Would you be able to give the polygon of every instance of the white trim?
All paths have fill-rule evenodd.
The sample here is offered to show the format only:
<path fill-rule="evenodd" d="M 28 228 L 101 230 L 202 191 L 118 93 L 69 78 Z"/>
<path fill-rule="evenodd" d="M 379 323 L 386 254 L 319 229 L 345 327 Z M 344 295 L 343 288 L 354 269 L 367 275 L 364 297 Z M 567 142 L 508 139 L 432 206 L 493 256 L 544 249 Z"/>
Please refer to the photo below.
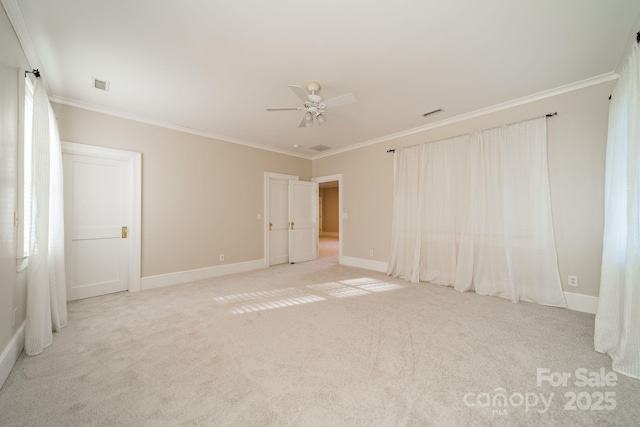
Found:
<path fill-rule="evenodd" d="M 592 314 L 596 314 L 598 305 L 599 298 L 594 296 L 580 294 L 569 292 L 564 292 L 564 294 L 567 306 L 567 309 Z"/>
<path fill-rule="evenodd" d="M 38 54 L 20 8 L 17 0 L 0 0 L 2 3 L 15 33 L 24 53 L 30 68 L 28 71 L 35 68 L 41 68 L 41 61 Z M 45 74 L 43 73 L 41 78 L 44 82 L 47 93 L 51 93 L 51 88 Z"/>
<path fill-rule="evenodd" d="M 270 199 L 269 190 L 269 181 L 272 179 L 300 180 L 298 176 L 269 172 L 264 172 L 264 179 L 263 186 L 264 184 L 263 215 L 263 240 L 264 262 L 264 267 L 269 268 L 269 231 L 268 227 L 269 213 L 269 203 Z"/>
<path fill-rule="evenodd" d="M 388 267 L 388 263 L 386 262 L 367 259 L 353 257 L 347 256 L 343 256 L 341 264 L 354 267 L 370 270 L 387 274 Z"/>
<path fill-rule="evenodd" d="M 604 74 L 530 95 L 445 119 L 432 123 L 403 131 L 354 144 L 325 153 L 312 156 L 291 152 L 286 150 L 225 136 L 202 131 L 157 120 L 147 118 L 116 110 L 111 109 L 62 97 L 54 96 L 50 97 L 50 101 L 61 104 L 122 118 L 218 140 L 309 160 L 316 160 L 384 142 L 463 121 L 486 115 L 551 97 L 593 86 L 618 79 L 619 75 L 613 71 Z"/>
<path fill-rule="evenodd" d="M 22 352 L 24 348 L 25 336 L 24 331 L 25 329 L 26 321 L 24 321 L 7 345 L 0 356 L 0 388 L 2 387 Z"/>
<path fill-rule="evenodd" d="M 340 174 L 336 174 L 319 177 L 312 178 L 312 182 L 315 182 L 319 184 L 323 183 L 336 181 L 338 182 L 339 202 L 339 210 L 338 214 L 339 218 L 339 230 L 336 237 L 339 237 L 339 255 L 338 260 L 339 264 L 343 264 L 343 242 L 344 238 L 343 211 L 343 206 L 344 208 L 343 199 L 343 177 L 342 173 L 338 173 Z"/>
<path fill-rule="evenodd" d="M 312 156 L 302 154 L 226 136 L 214 134 L 157 120 L 146 118 L 121 111 L 98 106 L 59 96 L 50 96 L 50 101 L 69 106 L 136 121 L 183 132 L 215 139 L 222 141 L 309 160 L 314 160 L 335 155 L 346 152 L 435 128 L 481 116 L 569 92 L 585 88 L 617 79 L 619 75 L 614 71 L 558 87 L 499 104 L 456 116 L 433 123 L 355 144 L 323 154 Z M 4 6 L 10 21 L 22 46 L 28 61 L 33 68 L 38 68 L 41 63 L 17 0 L 0 0 Z M 47 92 L 52 93 L 44 74 L 43 74 Z"/>
<path fill-rule="evenodd" d="M 25 54 L 30 66 L 37 68 L 41 63 L 25 21 L 17 0 L 2 0 L 2 3 L 19 41 Z"/>
<path fill-rule="evenodd" d="M 27 90 L 30 89 L 31 101 L 33 97 L 33 84 L 29 89 L 30 80 L 25 77 L 24 70 L 18 69 L 19 96 L 18 111 L 18 163 L 17 167 L 18 173 L 17 186 L 18 190 L 17 195 L 18 196 L 16 210 L 14 215 L 17 222 L 15 248 L 16 246 L 16 271 L 19 273 L 25 270 L 28 266 L 29 260 L 29 255 L 25 256 L 24 239 L 24 231 L 26 223 L 24 220 L 24 208 L 25 190 L 24 186 L 25 168 L 24 150 L 25 146 L 25 109 Z"/>
<path fill-rule="evenodd" d="M 258 259 L 256 260 L 248 261 L 237 263 L 203 268 L 178 272 L 158 275 L 153 276 L 143 277 L 141 281 L 141 289 L 146 290 L 153 289 L 201 280 L 225 275 L 250 271 L 264 268 L 264 259 Z"/>
<path fill-rule="evenodd" d="M 57 96 L 50 96 L 50 101 L 56 103 L 112 116 L 169 129 L 189 134 L 200 136 L 225 142 L 290 156 L 311 160 L 312 156 L 292 152 L 274 147 L 264 145 L 226 136 L 203 131 L 195 129 L 145 117 L 113 109 L 103 107 L 70 99 Z"/>
<path fill-rule="evenodd" d="M 601 75 L 548 90 L 513 100 L 459 115 L 429 124 L 355 144 L 339 149 L 333 150 L 326 153 L 313 156 L 312 160 L 324 158 L 376 144 L 389 141 L 428 130 L 475 118 L 544 99 L 604 83 L 618 79 L 619 75 L 614 72 L 609 72 Z M 548 113 L 546 111 L 540 113 Z"/>
<path fill-rule="evenodd" d="M 320 232 L 319 236 L 320 235 L 322 237 L 338 237 L 339 239 L 339 232 Z"/>
<path fill-rule="evenodd" d="M 129 261 L 129 292 L 139 292 L 141 288 L 141 214 L 142 204 L 141 163 L 141 153 L 95 146 L 64 141 L 61 141 L 62 148 L 62 152 L 68 154 L 97 156 L 111 159 L 127 161 L 131 164 L 131 169 L 132 196 L 133 198 L 131 212 L 132 223 L 129 228 L 130 232 L 129 237 L 131 239 Z"/>

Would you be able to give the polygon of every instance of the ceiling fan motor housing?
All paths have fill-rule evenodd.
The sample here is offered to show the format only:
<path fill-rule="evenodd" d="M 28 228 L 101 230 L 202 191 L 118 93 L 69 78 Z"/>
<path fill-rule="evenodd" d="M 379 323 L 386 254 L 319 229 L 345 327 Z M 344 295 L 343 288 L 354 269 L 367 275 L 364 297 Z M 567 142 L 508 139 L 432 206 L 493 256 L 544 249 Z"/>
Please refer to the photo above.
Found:
<path fill-rule="evenodd" d="M 309 81 L 306 85 L 306 89 L 312 94 L 314 94 L 321 89 L 321 86 L 319 82 L 313 81 Z"/>

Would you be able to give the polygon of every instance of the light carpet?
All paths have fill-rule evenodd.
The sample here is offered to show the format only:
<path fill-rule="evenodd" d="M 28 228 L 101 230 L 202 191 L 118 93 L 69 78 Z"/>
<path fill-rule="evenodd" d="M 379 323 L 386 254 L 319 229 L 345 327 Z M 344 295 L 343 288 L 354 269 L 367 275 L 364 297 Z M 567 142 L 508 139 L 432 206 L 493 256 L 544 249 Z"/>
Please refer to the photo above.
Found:
<path fill-rule="evenodd" d="M 40 356 L 20 358 L 0 393 L 0 425 L 384 425 L 636 425 L 640 416 L 640 381 L 617 375 L 616 385 L 576 386 L 576 369 L 584 368 L 587 373 L 610 372 L 610 357 L 593 352 L 593 315 L 466 293 L 427 283 L 412 284 L 369 271 L 337 265 L 335 256 L 312 262 L 280 266 L 138 293 L 120 293 L 69 303 L 69 325 L 54 337 L 54 344 Z M 565 385 L 537 384 L 537 368 L 548 368 L 550 378 L 566 373 L 572 376 Z M 553 396 L 546 411 L 542 400 Z M 572 392 L 577 397 L 571 410 Z"/>

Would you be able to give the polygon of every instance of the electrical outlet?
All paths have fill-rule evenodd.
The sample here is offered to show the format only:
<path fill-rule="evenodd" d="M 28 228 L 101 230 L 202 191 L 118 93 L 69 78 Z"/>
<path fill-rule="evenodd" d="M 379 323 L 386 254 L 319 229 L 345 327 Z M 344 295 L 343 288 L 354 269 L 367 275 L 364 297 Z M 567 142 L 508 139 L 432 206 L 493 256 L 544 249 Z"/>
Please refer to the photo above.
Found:
<path fill-rule="evenodd" d="M 348 219 L 348 213 L 343 213 L 342 215 L 343 219 Z"/>
<path fill-rule="evenodd" d="M 219 257 L 219 261 L 222 262 L 225 260 L 225 256 L 224 254 L 220 254 Z"/>
<path fill-rule="evenodd" d="M 262 217 L 261 213 L 258 213 L 257 216 L 257 220 L 261 220 L 262 218 Z"/>
<path fill-rule="evenodd" d="M 578 277 L 574 275 L 569 275 L 568 278 L 568 286 L 575 287 L 579 286 L 578 285 Z"/>
<path fill-rule="evenodd" d="M 369 252 L 369 256 L 372 257 L 374 256 L 374 252 L 372 248 Z"/>

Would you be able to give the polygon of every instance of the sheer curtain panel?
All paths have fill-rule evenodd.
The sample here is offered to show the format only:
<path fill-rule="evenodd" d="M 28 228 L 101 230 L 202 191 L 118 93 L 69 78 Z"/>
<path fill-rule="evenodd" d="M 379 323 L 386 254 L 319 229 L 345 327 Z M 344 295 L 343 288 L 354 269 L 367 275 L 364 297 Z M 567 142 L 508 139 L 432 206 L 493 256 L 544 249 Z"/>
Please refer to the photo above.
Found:
<path fill-rule="evenodd" d="M 66 325 L 66 287 L 64 265 L 64 236 L 62 168 L 61 149 L 55 119 L 42 81 L 37 78 L 34 89 L 32 147 L 32 183 L 31 196 L 32 204 L 31 227 L 31 237 L 27 278 L 27 308 L 25 334 L 25 350 L 28 355 L 37 355 L 52 343 L 52 329 L 58 330 Z"/>
<path fill-rule="evenodd" d="M 392 252 L 388 271 L 395 276 L 400 277 L 408 281 L 415 282 L 419 281 L 420 240 L 421 236 L 419 194 L 421 178 L 422 146 L 416 146 L 398 150 L 394 156 L 394 167 L 395 171 L 394 188 L 395 193 L 392 228 L 393 239 L 392 244 Z"/>
<path fill-rule="evenodd" d="M 450 286 L 455 281 L 461 232 L 468 206 L 468 183 L 467 166 L 470 142 L 469 135 L 463 136 L 423 145 L 422 178 L 420 184 L 421 255 L 419 261 L 419 280 Z"/>
<path fill-rule="evenodd" d="M 605 221 L 599 302 L 595 322 L 594 342 L 596 351 L 609 354 L 612 359 L 612 368 L 619 373 L 640 379 L 640 51 L 636 43 L 613 92 L 610 104 L 606 160 L 605 191 Z"/>
<path fill-rule="evenodd" d="M 564 307 L 565 303 L 559 276 L 552 224 L 546 148 L 546 118 L 541 118 L 396 151 L 396 188 L 394 205 L 393 242 L 389 274 L 413 281 L 424 281 L 451 286 L 460 291 L 474 290 L 480 294 L 504 297 L 516 302 L 521 300 Z M 415 170 L 415 152 L 422 152 L 419 172 Z M 412 166 L 410 171 L 404 169 L 410 161 Z"/>

